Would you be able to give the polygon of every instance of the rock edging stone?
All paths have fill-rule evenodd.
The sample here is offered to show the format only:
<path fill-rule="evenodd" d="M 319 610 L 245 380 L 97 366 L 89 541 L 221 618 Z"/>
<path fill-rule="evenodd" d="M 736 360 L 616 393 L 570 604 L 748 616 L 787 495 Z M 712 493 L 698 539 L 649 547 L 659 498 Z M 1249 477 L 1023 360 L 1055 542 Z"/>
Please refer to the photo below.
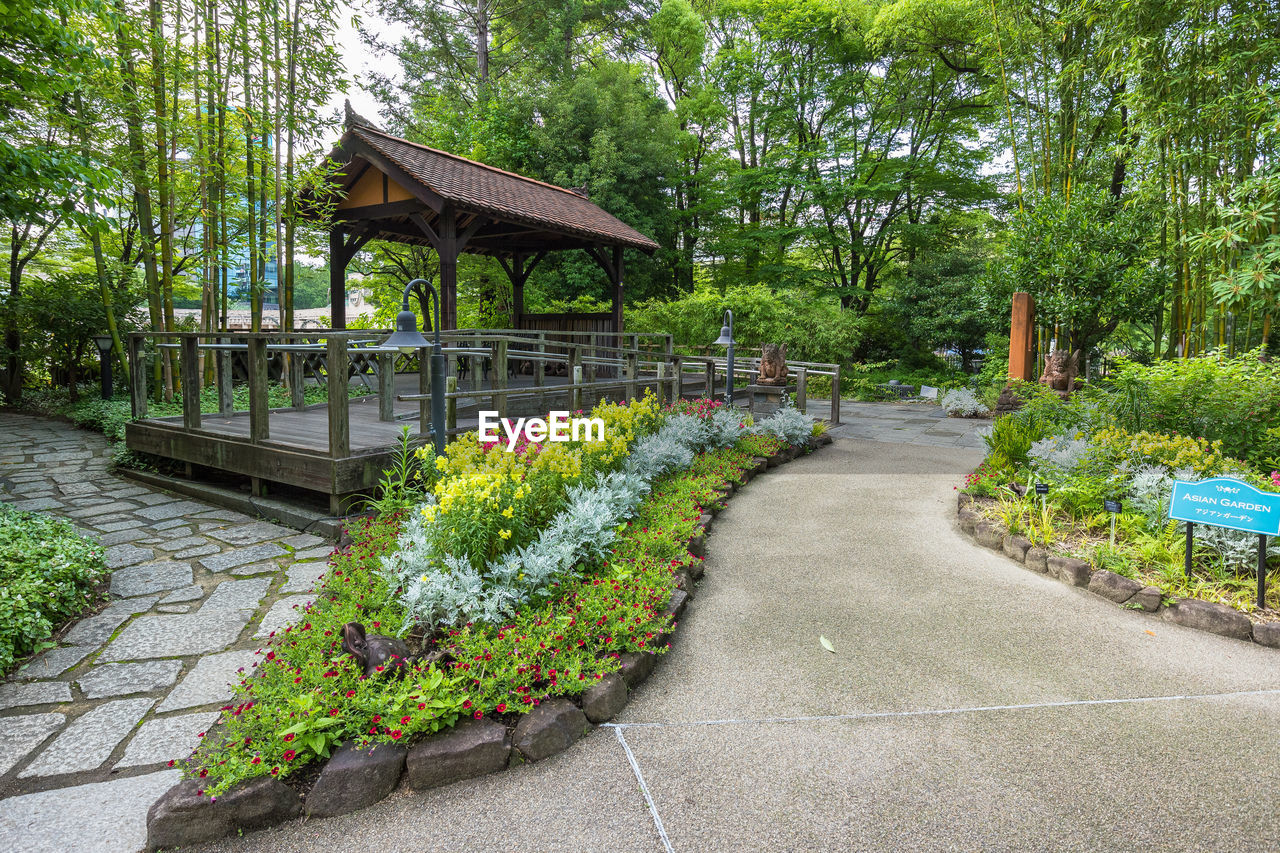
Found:
<path fill-rule="evenodd" d="M 1195 599 L 1178 599 L 1168 606 L 1163 606 L 1163 592 L 1158 587 L 1148 586 L 1106 570 L 1093 570 L 1087 561 L 1049 554 L 1045 548 L 1034 545 L 1024 537 L 1008 533 L 1001 524 L 985 519 L 974 507 L 975 498 L 960 491 L 957 498 L 957 522 L 961 530 L 975 539 L 979 545 L 1001 553 L 1035 571 L 1049 575 L 1069 585 L 1085 588 L 1095 594 L 1128 608 L 1154 614 L 1180 625 L 1274 648 L 1280 648 L 1280 622 L 1254 623 L 1243 613 L 1227 605 Z"/>

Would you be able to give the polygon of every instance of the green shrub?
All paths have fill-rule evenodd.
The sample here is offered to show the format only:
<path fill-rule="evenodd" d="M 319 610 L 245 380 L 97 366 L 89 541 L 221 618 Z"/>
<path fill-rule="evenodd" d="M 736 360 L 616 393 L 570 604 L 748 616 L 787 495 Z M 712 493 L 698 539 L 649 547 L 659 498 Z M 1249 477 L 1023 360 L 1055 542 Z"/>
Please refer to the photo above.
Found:
<path fill-rule="evenodd" d="M 93 587 L 107 575 L 103 550 L 98 544 L 78 534 L 69 522 L 38 514 L 25 512 L 0 504 L 0 672 L 7 672 L 17 660 L 38 650 L 62 622 L 82 611 L 90 603 Z"/>
<path fill-rule="evenodd" d="M 1144 429 L 1201 438 L 1211 442 L 1220 441 L 1224 455 L 1245 460 L 1259 469 L 1268 468 L 1280 457 L 1280 363 L 1261 361 L 1257 350 L 1231 359 L 1218 355 L 1158 362 L 1149 366 L 1124 362 L 1109 383 L 1116 395 L 1110 406 L 1117 414 L 1121 426 L 1131 430 Z"/>
<path fill-rule="evenodd" d="M 775 292 L 761 285 L 730 288 L 724 295 L 712 290 L 700 290 L 674 301 L 650 300 L 627 310 L 627 329 L 631 332 L 659 332 L 672 334 L 677 348 L 705 347 L 718 337 L 725 309 L 733 310 L 735 342 L 740 350 L 758 348 L 764 343 L 787 344 L 788 359 L 841 364 L 850 358 L 859 340 L 860 321 L 853 312 L 842 311 L 837 301 L 814 298 L 790 292 Z"/>

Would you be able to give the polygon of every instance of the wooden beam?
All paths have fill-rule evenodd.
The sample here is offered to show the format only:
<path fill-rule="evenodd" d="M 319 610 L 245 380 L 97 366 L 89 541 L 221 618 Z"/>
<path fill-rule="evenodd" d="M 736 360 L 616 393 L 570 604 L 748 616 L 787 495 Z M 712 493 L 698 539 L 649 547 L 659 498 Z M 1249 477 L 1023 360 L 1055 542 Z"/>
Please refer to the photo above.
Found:
<path fill-rule="evenodd" d="M 473 217 L 471 221 L 461 233 L 457 237 L 457 252 L 461 253 L 465 248 L 470 239 L 475 235 L 482 225 L 486 224 L 488 220 L 478 215 Z"/>
<path fill-rule="evenodd" d="M 346 269 L 349 259 L 345 253 L 345 242 L 342 229 L 335 225 L 330 230 L 330 280 L 331 328 L 338 329 L 345 329 L 345 293 Z"/>
<path fill-rule="evenodd" d="M 441 211 L 438 223 L 439 244 L 437 250 L 440 263 L 440 285 L 439 292 L 441 303 L 441 330 L 452 330 L 457 328 L 456 289 L 456 280 L 458 249 L 456 223 L 456 211 L 451 207 L 446 207 Z"/>
<path fill-rule="evenodd" d="M 427 239 L 432 247 L 439 251 L 440 241 L 440 236 L 437 232 L 420 212 L 409 215 L 409 218 L 418 228 L 423 236 Z"/>
<path fill-rule="evenodd" d="M 421 201 L 414 199 L 380 204 L 368 205 L 352 208 L 338 209 L 334 214 L 334 219 L 340 221 L 358 221 L 387 219 L 408 216 L 415 212 L 419 213 L 427 208 Z"/>

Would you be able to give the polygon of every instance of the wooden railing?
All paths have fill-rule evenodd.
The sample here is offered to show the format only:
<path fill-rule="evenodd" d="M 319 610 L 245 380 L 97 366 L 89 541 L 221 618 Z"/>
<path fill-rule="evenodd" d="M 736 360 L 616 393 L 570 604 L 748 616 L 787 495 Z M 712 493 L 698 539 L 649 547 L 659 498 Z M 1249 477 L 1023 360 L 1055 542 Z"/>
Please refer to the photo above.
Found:
<path fill-rule="evenodd" d="M 243 359 L 243 373 L 248 389 L 248 441 L 253 444 L 270 442 L 269 365 L 275 360 L 290 392 L 290 409 L 306 409 L 304 387 L 308 373 L 328 390 L 328 456 L 337 460 L 351 455 L 349 386 L 352 376 L 375 378 L 379 420 L 395 421 L 395 401 L 417 401 L 420 433 L 428 433 L 430 404 L 430 348 L 406 356 L 377 347 L 389 330 L 308 330 L 303 332 L 131 333 L 128 340 L 131 398 L 134 418 L 146 418 L 148 403 L 148 355 L 163 349 L 177 349 L 183 402 L 182 423 L 186 430 L 201 430 L 200 394 L 210 358 L 220 414 L 230 416 L 234 411 L 233 389 L 236 362 Z M 486 402 L 503 416 L 517 400 L 543 412 L 549 396 L 566 396 L 570 410 L 584 409 L 584 402 L 615 394 L 621 399 L 632 399 L 646 387 L 653 388 L 663 402 L 686 396 L 686 385 L 691 374 L 702 378 L 702 394 L 710 396 L 725 385 L 726 359 L 674 355 L 671 335 L 531 330 L 470 330 L 441 332 L 446 361 L 446 421 L 450 434 L 457 434 L 459 401 Z M 793 361 L 796 406 L 807 410 L 807 381 L 812 375 L 830 376 L 833 384 L 831 422 L 839 423 L 839 365 Z M 759 358 L 736 358 L 733 381 L 735 386 L 755 378 Z M 397 371 L 417 372 L 419 393 L 396 395 L 394 381 Z M 511 388 L 510 377 L 530 375 L 531 388 Z M 470 378 L 470 389 L 459 389 L 459 372 Z"/>

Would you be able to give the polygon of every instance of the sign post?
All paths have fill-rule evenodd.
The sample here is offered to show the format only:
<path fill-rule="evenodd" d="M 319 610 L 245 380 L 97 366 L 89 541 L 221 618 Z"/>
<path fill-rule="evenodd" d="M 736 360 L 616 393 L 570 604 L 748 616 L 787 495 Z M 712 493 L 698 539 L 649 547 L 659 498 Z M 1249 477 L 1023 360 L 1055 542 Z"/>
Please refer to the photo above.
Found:
<path fill-rule="evenodd" d="M 1185 562 L 1185 572 L 1190 575 L 1194 523 L 1200 523 L 1253 533 L 1259 536 L 1257 576 L 1257 606 L 1263 609 L 1266 589 L 1266 545 L 1268 536 L 1280 536 L 1280 494 L 1265 492 L 1241 481 L 1225 478 L 1214 478 L 1194 483 L 1175 481 L 1169 509 L 1169 519 L 1187 522 L 1187 542 Z"/>
<path fill-rule="evenodd" d="M 1042 513 L 1047 512 L 1047 495 L 1049 491 L 1049 484 L 1037 482 L 1034 486 L 1035 493 L 1041 497 L 1042 503 Z"/>
<path fill-rule="evenodd" d="M 1110 547 L 1115 548 L 1116 524 L 1116 517 L 1122 510 L 1122 502 L 1118 500 L 1109 500 L 1104 500 L 1104 509 L 1111 514 L 1110 539 Z"/>

